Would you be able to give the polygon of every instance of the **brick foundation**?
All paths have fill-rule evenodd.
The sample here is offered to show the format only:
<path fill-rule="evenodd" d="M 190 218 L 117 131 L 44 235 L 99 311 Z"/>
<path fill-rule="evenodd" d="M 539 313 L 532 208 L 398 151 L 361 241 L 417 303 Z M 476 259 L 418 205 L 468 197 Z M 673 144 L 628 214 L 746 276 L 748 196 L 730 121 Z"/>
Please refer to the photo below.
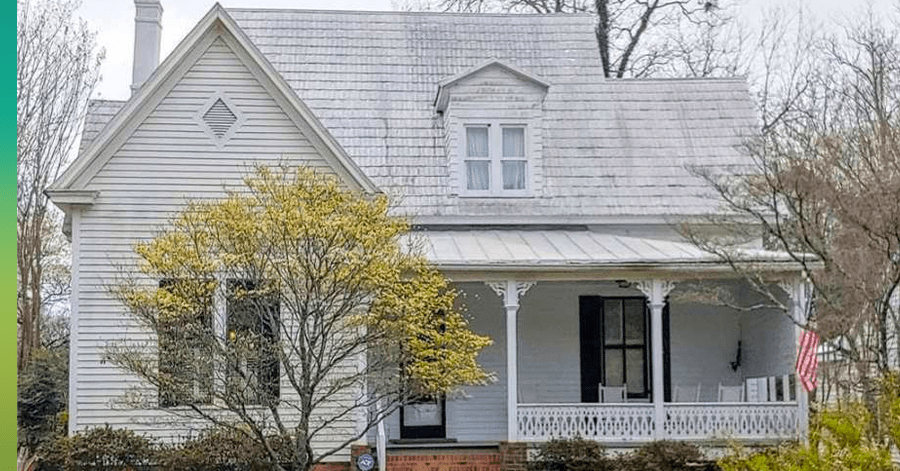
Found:
<path fill-rule="evenodd" d="M 431 449 L 427 450 L 408 450 L 389 452 L 386 465 L 387 471 L 526 471 L 527 447 L 524 443 L 501 443 L 498 447 L 478 448 Z"/>
<path fill-rule="evenodd" d="M 312 471 L 351 471 L 352 469 L 349 463 L 341 462 L 327 462 L 325 463 L 319 463 L 313 466 Z"/>
<path fill-rule="evenodd" d="M 527 445 L 524 443 L 502 442 L 499 447 L 499 451 L 502 458 L 502 471 L 525 471 L 527 464 Z"/>

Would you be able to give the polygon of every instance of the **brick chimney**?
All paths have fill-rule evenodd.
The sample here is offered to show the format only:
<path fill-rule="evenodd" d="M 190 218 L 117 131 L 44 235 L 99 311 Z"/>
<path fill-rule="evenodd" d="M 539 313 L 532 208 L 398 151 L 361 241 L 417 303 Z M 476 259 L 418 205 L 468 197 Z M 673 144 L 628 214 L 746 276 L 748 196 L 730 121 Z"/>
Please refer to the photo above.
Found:
<path fill-rule="evenodd" d="M 161 18 L 163 10 L 160 0 L 134 0 L 135 8 L 135 32 L 133 69 L 132 94 L 142 85 L 155 69 L 159 63 L 161 34 Z"/>

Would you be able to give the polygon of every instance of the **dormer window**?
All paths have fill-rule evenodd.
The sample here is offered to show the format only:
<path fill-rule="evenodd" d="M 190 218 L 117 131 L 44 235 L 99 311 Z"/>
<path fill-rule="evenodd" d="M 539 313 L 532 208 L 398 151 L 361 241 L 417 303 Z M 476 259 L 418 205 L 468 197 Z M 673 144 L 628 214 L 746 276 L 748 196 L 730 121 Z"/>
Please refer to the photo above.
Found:
<path fill-rule="evenodd" d="M 441 116 L 447 155 L 450 195 L 468 198 L 526 198 L 541 197 L 544 177 L 542 134 L 543 101 L 551 85 L 532 73 L 495 59 L 491 60 L 440 81 L 434 103 L 436 112 Z"/>
<path fill-rule="evenodd" d="M 465 147 L 461 153 L 464 157 L 464 170 L 465 174 L 463 194 L 474 196 L 509 196 L 524 195 L 528 189 L 528 172 L 526 142 L 526 126 L 521 124 L 493 122 L 489 123 L 473 123 L 464 125 L 465 133 Z"/>

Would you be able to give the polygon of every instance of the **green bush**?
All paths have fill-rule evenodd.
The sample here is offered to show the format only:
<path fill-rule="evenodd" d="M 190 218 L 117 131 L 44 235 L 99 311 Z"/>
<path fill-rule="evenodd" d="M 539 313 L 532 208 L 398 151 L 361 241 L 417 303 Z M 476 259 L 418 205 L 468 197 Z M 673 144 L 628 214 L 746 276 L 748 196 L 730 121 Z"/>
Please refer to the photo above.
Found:
<path fill-rule="evenodd" d="M 614 471 L 602 445 L 594 441 L 580 438 L 554 439 L 542 445 L 536 457 L 528 463 L 528 471 Z"/>
<path fill-rule="evenodd" d="M 704 458 L 698 447 L 689 443 L 663 440 L 652 442 L 643 446 L 633 453 L 621 457 L 621 463 L 617 470 L 628 471 L 642 471 L 646 470 L 661 471 L 670 471 L 697 470 L 697 466 L 690 466 L 704 461 Z"/>
<path fill-rule="evenodd" d="M 17 391 L 18 445 L 34 450 L 46 442 L 54 440 L 66 434 L 66 416 L 65 411 L 67 400 L 68 376 L 68 357 L 66 351 L 38 349 L 33 352 L 31 361 L 18 375 Z"/>
<path fill-rule="evenodd" d="M 263 446 L 240 431 L 225 429 L 213 429 L 204 432 L 197 438 L 184 441 L 183 443 L 165 448 L 159 455 L 159 471 L 178 471 L 187 469 L 197 471 L 269 471 L 272 467 L 271 458 Z M 269 444 L 278 455 L 280 463 L 288 463 L 292 462 L 291 441 L 277 437 L 268 437 Z"/>
<path fill-rule="evenodd" d="M 688 443 L 669 441 L 655 441 L 643 446 L 634 452 L 615 456 L 607 456 L 604 447 L 595 441 L 578 438 L 552 440 L 541 447 L 539 453 L 528 465 L 529 471 L 697 471 L 713 470 L 718 468 L 713 464 L 705 464 L 703 455 L 697 447 Z"/>
<path fill-rule="evenodd" d="M 889 471 L 897 469 L 891 466 L 889 448 L 884 437 L 872 434 L 874 415 L 860 402 L 847 401 L 838 408 L 821 411 L 811 416 L 809 444 L 805 445 L 794 443 L 771 448 L 755 453 L 748 453 L 741 449 L 737 449 L 729 456 L 719 461 L 722 471 Z"/>
<path fill-rule="evenodd" d="M 60 437 L 44 444 L 38 451 L 40 471 L 65 471 L 102 469 L 111 471 L 122 470 L 132 470 L 153 464 L 157 457 L 157 446 L 153 440 L 136 434 L 130 430 L 112 428 L 107 425 L 77 433 L 71 437 Z"/>

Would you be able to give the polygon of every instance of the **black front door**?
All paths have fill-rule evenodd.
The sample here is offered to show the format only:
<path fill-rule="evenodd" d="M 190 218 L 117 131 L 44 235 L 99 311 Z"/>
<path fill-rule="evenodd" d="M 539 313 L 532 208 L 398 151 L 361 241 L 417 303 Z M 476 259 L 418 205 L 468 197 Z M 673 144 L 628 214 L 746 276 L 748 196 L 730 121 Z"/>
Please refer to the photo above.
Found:
<path fill-rule="evenodd" d="M 446 402 L 444 398 L 422 399 L 405 404 L 400 410 L 400 433 L 401 439 L 441 439 L 446 438 Z"/>

